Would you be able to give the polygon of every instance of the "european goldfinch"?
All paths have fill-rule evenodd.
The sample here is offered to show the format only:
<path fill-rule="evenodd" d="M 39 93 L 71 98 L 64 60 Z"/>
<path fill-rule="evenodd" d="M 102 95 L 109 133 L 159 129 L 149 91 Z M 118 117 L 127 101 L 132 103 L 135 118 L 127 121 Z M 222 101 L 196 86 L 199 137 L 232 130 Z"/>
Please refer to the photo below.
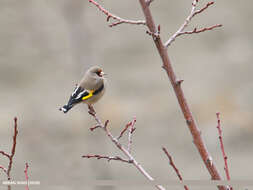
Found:
<path fill-rule="evenodd" d="M 97 66 L 94 66 L 89 69 L 88 69 L 84 75 L 84 76 L 80 82 L 75 88 L 69 99 L 68 103 L 59 109 L 59 110 L 64 112 L 65 113 L 66 113 L 74 106 L 79 103 L 85 103 L 89 106 L 97 102 L 103 95 L 105 91 L 105 80 L 104 75 L 105 75 L 101 68 Z"/>

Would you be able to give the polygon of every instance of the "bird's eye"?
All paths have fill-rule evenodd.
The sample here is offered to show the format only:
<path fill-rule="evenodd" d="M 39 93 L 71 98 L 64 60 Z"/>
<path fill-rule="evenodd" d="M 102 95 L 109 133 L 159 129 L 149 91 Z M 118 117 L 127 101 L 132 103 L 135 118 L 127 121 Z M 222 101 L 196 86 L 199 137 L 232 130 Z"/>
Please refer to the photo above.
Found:
<path fill-rule="evenodd" d="M 101 73 L 103 71 L 100 70 L 96 72 L 97 75 L 101 77 L 102 76 Z"/>

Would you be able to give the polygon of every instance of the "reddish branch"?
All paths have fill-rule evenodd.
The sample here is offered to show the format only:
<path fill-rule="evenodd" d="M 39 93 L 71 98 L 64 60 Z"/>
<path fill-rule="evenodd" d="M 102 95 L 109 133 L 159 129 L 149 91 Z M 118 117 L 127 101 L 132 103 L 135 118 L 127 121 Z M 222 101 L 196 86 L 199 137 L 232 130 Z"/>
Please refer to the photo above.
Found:
<path fill-rule="evenodd" d="M 130 154 L 131 152 L 132 139 L 132 135 L 136 128 L 134 128 L 134 126 L 136 122 L 136 117 L 134 117 L 134 118 L 130 125 L 128 136 L 128 150 Z"/>
<path fill-rule="evenodd" d="M 113 157 L 109 156 L 97 155 L 93 155 L 87 154 L 89 155 L 84 155 L 81 157 L 86 158 L 90 158 L 103 159 L 107 159 L 108 162 L 112 160 L 120 161 L 128 163 L 129 163 L 133 162 L 131 160 L 127 160 L 122 158 L 118 156 Z"/>
<path fill-rule="evenodd" d="M 121 24 L 125 23 L 130 24 L 140 25 L 144 25 L 146 24 L 145 21 L 141 20 L 133 21 L 135 20 L 127 20 L 119 17 L 111 13 L 100 5 L 100 4 L 93 0 L 89 0 L 89 2 L 93 4 L 101 11 L 107 16 L 107 21 L 108 23 L 111 18 L 115 20 L 116 21 L 109 25 L 111 27 Z"/>
<path fill-rule="evenodd" d="M 212 30 L 213 29 L 218 27 L 222 27 L 222 25 L 220 24 L 215 25 L 210 27 L 204 28 L 199 29 L 195 28 L 191 31 L 187 31 L 179 33 L 178 36 L 186 34 L 195 34 L 203 32 Z"/>
<path fill-rule="evenodd" d="M 0 169 L 3 170 L 6 175 L 8 180 L 10 181 L 11 180 L 11 176 L 10 173 L 12 168 L 13 158 L 15 154 L 16 147 L 17 133 L 18 135 L 17 124 L 17 119 L 15 116 L 14 121 L 14 128 L 13 141 L 12 146 L 11 153 L 9 154 L 3 151 L 0 151 L 0 155 L 1 154 L 6 157 L 7 157 L 9 161 L 8 166 L 7 168 L 6 168 L 2 166 L 0 166 Z M 12 189 L 11 188 L 10 184 L 9 186 L 8 184 L 8 190 Z"/>
<path fill-rule="evenodd" d="M 145 176 L 145 178 L 149 180 L 150 181 L 154 181 L 154 178 L 151 177 L 141 165 L 141 164 L 136 161 L 136 160 L 126 148 L 119 142 L 118 138 L 115 138 L 108 129 L 107 127 L 109 120 L 106 121 L 104 125 L 98 117 L 93 107 L 94 106 L 89 106 L 89 114 L 93 116 L 93 117 L 97 123 L 98 128 L 104 129 L 103 130 L 109 138 L 115 145 L 119 150 L 123 152 L 124 155 L 128 158 L 127 162 L 130 164 L 133 164 L 141 174 Z M 95 155 L 85 155 L 84 158 L 102 158 L 106 159 L 111 158 L 107 156 Z M 159 190 L 166 190 L 160 185 L 156 185 L 155 187 Z M 133 126 L 136 121 L 134 118 L 131 125 Z M 125 160 L 127 159 L 123 159 L 121 160 Z M 133 130 L 130 131 L 133 132 Z M 113 158 L 115 158 L 114 156 Z M 119 160 L 118 158 L 117 160 Z"/>
<path fill-rule="evenodd" d="M 28 166 L 29 168 L 28 163 L 26 163 L 25 166 L 25 170 L 24 171 L 27 184 L 26 185 L 26 190 L 29 190 L 29 183 L 28 170 Z"/>
<path fill-rule="evenodd" d="M 185 29 L 188 25 L 194 16 L 195 16 L 201 13 L 206 10 L 209 6 L 213 5 L 214 3 L 213 1 L 209 2 L 202 8 L 198 10 L 196 10 L 196 5 L 197 7 L 198 0 L 193 0 L 192 5 L 191 13 L 190 14 L 186 19 L 184 22 L 176 32 L 171 36 L 167 42 L 165 42 L 165 47 L 166 47 L 170 46 L 173 41 L 175 41 L 176 38 L 182 35 L 189 34 L 199 33 L 207 31 L 212 30 L 215 28 L 221 27 L 223 25 L 219 24 L 218 24 L 208 27 L 200 28 L 198 31 L 196 27 L 191 31 L 184 31 Z"/>
<path fill-rule="evenodd" d="M 190 14 L 185 21 L 178 30 L 167 42 L 163 43 L 159 33 L 153 19 L 149 6 L 150 4 L 149 0 L 139 0 L 140 5 L 141 5 L 149 32 L 148 32 L 152 37 L 159 53 L 163 63 L 163 67 L 167 74 L 173 87 L 175 93 L 182 112 L 193 138 L 193 141 L 198 150 L 203 161 L 207 169 L 211 176 L 211 180 L 222 180 L 221 176 L 216 168 L 215 164 L 212 162 L 212 158 L 208 151 L 206 146 L 201 136 L 201 133 L 194 119 L 185 97 L 181 85 L 183 80 L 177 80 L 177 79 L 167 52 L 168 47 L 184 30 L 186 28 L 193 17 L 207 9 L 214 2 L 209 2 L 206 6 L 199 10 L 196 10 L 196 6 L 199 0 L 193 0 L 192 5 L 192 9 Z M 115 144 L 120 148 L 121 146 L 112 136 L 108 135 Z M 226 186 L 218 186 L 219 190 L 226 190 Z M 125 154 L 129 156 L 129 152 L 126 150 L 122 150 Z M 208 28 L 199 30 L 203 30 L 203 32 L 208 30 Z M 104 14 L 108 15 L 108 10 Z M 219 25 L 215 25 L 216 27 L 220 27 Z M 212 27 L 208 27 L 211 29 L 213 29 Z M 101 121 L 99 125 L 102 125 Z M 107 130 L 104 128 L 105 132 Z M 149 177 L 146 178 L 151 179 Z M 196 29 L 195 32 L 198 30 Z"/>
<path fill-rule="evenodd" d="M 168 152 L 164 146 L 162 149 L 169 159 L 169 162 L 172 167 L 176 173 L 180 181 L 183 181 L 183 179 L 180 173 L 179 172 L 179 171 L 175 165 L 171 156 Z M 185 184 L 184 186 L 185 190 L 189 190 L 187 186 Z"/>
<path fill-rule="evenodd" d="M 123 135 L 127 129 L 131 126 L 132 122 L 128 122 L 130 123 L 127 123 L 123 130 L 122 130 L 120 134 L 117 138 L 119 140 Z"/>
<path fill-rule="evenodd" d="M 13 158 L 15 154 L 16 146 L 16 141 L 18 132 L 17 127 L 17 119 L 15 116 L 14 121 L 14 128 L 13 141 L 12 145 L 11 154 L 9 154 L 3 151 L 0 151 L 0 155 L 1 154 L 9 159 L 8 169 L 7 167 L 7 169 L 2 166 L 0 166 L 1 169 L 6 173 L 7 177 L 8 180 L 12 180 L 11 179 L 10 173 L 12 168 Z"/>
<path fill-rule="evenodd" d="M 6 174 L 7 174 L 7 170 L 4 166 L 0 165 L 0 169 Z"/>
<path fill-rule="evenodd" d="M 214 163 L 209 161 L 213 159 L 212 158 L 208 151 L 206 146 L 201 136 L 201 133 L 194 119 L 187 102 L 181 87 L 181 81 L 179 84 L 177 79 L 167 52 L 168 43 L 163 44 L 161 37 L 152 37 L 159 53 L 163 63 L 163 67 L 167 74 L 173 87 L 174 91 L 176 95 L 181 109 L 189 129 L 193 137 L 195 146 L 196 146 L 206 167 L 208 170 L 213 180 L 220 180 L 222 179 Z M 145 0 L 139 0 L 146 20 L 146 24 L 150 32 L 154 34 L 157 33 L 157 28 L 155 24 L 150 10 L 148 5 Z M 194 14 L 197 1 L 195 0 L 193 3 L 192 13 L 181 27 L 180 32 L 186 27 L 192 17 L 191 15 Z M 218 186 L 219 190 L 226 190 L 226 186 Z"/>
<path fill-rule="evenodd" d="M 229 158 L 227 157 L 225 152 L 224 147 L 222 136 L 221 122 L 220 117 L 220 113 L 218 113 L 220 112 L 216 113 L 217 119 L 217 127 L 219 135 L 220 146 L 221 148 L 222 153 L 224 160 L 225 165 L 224 169 L 226 174 L 226 177 L 228 181 L 230 180 L 230 176 L 228 166 L 227 159 Z M 230 190 L 233 190 L 232 186 L 231 188 L 230 186 Z"/>

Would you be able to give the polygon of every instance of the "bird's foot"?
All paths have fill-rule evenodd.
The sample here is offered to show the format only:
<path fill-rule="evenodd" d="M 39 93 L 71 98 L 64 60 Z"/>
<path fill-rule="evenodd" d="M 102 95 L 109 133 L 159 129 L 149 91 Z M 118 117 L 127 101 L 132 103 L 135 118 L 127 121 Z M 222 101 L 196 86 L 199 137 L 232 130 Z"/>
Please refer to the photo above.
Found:
<path fill-rule="evenodd" d="M 93 116 L 95 116 L 96 113 L 92 105 L 88 105 L 88 110 L 89 108 L 88 113 L 91 114 Z"/>

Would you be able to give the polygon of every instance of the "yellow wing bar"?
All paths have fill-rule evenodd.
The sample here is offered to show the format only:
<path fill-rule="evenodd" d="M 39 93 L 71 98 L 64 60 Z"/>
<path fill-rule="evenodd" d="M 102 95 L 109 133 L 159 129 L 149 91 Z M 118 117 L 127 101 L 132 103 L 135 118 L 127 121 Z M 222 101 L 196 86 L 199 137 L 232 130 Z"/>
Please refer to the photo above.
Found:
<path fill-rule="evenodd" d="M 83 97 L 82 100 L 85 100 L 93 96 L 94 90 L 90 90 L 88 95 Z"/>

